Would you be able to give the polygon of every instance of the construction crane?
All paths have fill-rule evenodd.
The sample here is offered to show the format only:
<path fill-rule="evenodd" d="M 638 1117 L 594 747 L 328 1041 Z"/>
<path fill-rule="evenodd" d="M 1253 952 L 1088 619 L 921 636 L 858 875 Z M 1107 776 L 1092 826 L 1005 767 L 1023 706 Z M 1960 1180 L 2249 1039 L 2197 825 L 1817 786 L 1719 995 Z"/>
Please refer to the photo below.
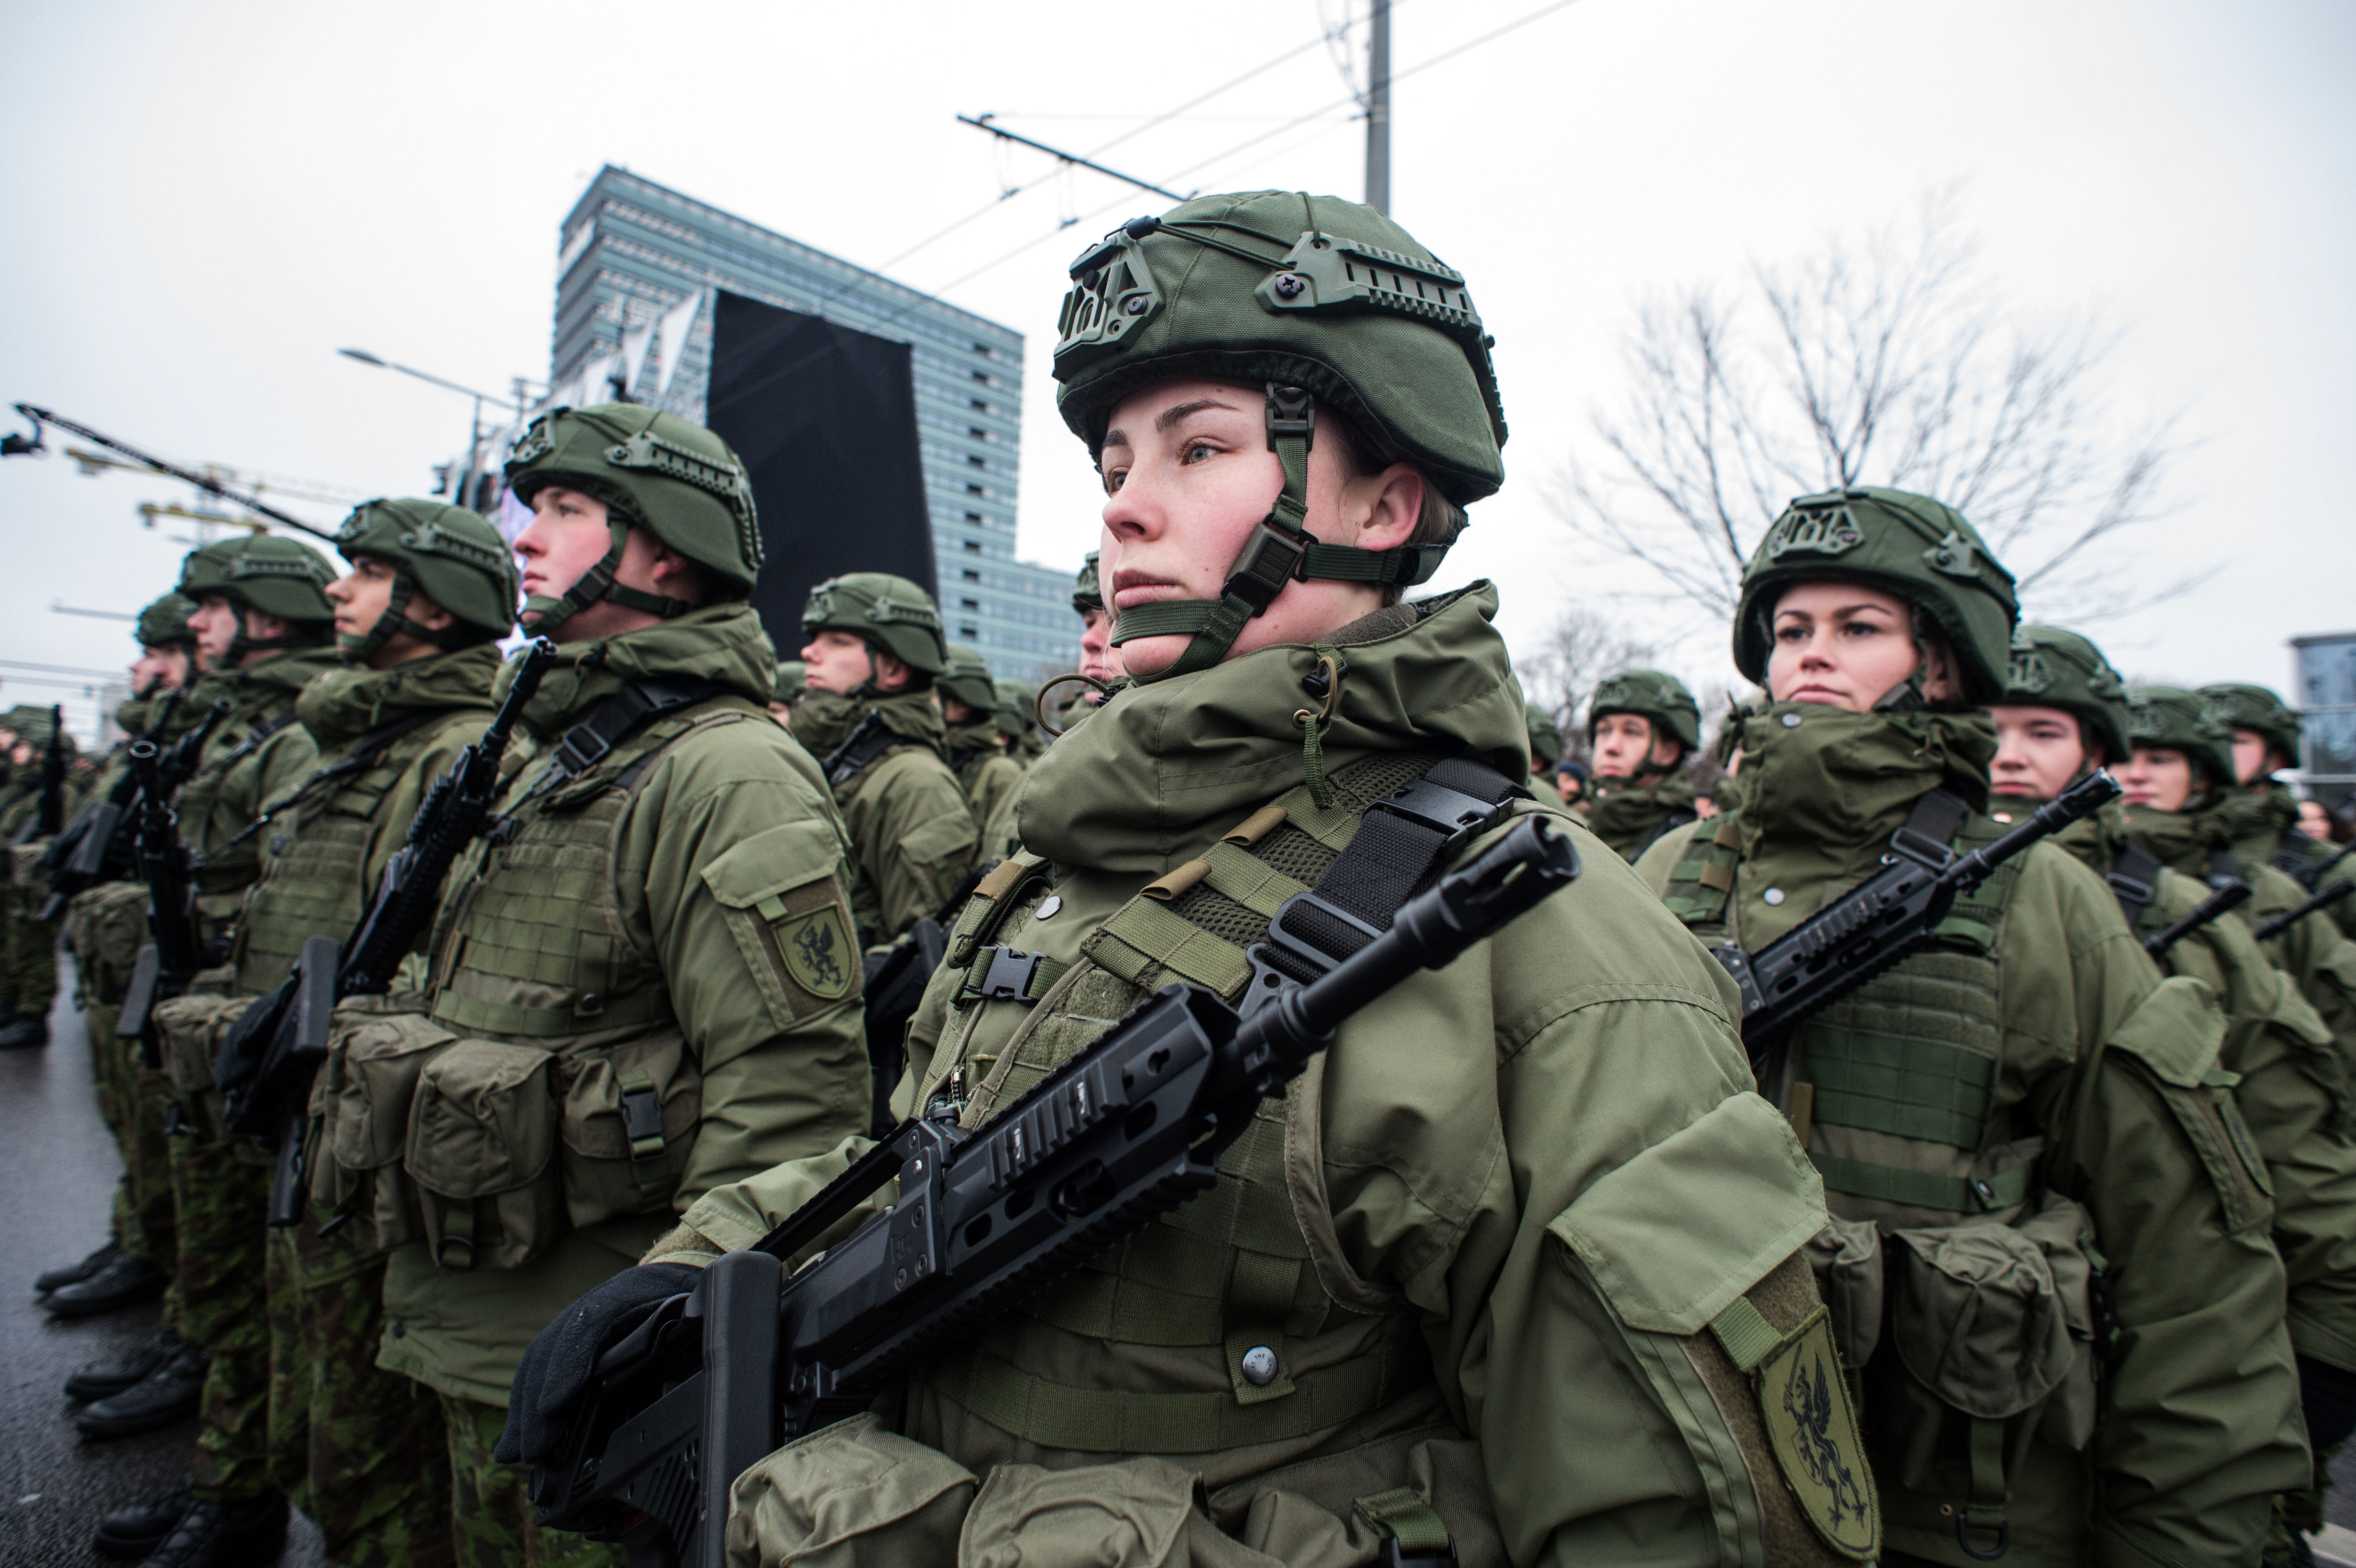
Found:
<path fill-rule="evenodd" d="M 93 443 L 119 457 L 70 446 L 65 451 L 85 475 L 94 476 L 109 469 L 160 475 L 177 479 L 254 514 L 263 521 L 147 503 L 139 507 L 144 525 L 153 528 L 155 516 L 187 517 L 202 525 L 237 527 L 264 533 L 274 523 L 333 543 L 335 533 L 263 503 L 259 496 L 265 488 L 295 498 L 348 507 L 366 498 L 359 492 L 317 482 L 239 470 L 227 464 L 205 464 L 201 472 L 155 456 L 95 430 L 34 405 L 19 402 L 15 409 L 33 425 L 29 437 L 12 432 L 0 439 L 0 455 L 37 455 L 46 451 L 42 426 L 52 425 Z"/>

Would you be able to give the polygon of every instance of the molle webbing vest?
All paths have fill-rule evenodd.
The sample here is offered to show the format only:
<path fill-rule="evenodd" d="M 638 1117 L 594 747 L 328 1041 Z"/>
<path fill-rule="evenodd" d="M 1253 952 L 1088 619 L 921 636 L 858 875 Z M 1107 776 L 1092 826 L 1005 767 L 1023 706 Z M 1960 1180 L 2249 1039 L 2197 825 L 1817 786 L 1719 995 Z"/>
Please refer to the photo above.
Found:
<path fill-rule="evenodd" d="M 700 727 L 767 715 L 746 700 L 710 706 L 722 689 L 704 683 L 641 681 L 626 688 L 559 740 L 551 765 L 490 829 L 466 878 L 449 900 L 438 942 L 431 1012 L 435 1020 L 460 1032 L 544 1040 L 663 1025 L 672 1018 L 669 991 L 656 956 L 637 952 L 606 896 L 618 822 L 645 774 L 666 749 Z"/>
<path fill-rule="evenodd" d="M 1784 1108 L 1830 1192 L 1900 1209 L 1963 1217 L 2016 1208 L 2031 1193 L 2032 1164 L 2019 1158 L 1993 1167 L 2015 1135 L 2007 1115 L 1991 1115 L 2001 1056 L 2000 972 L 1995 955 L 2006 900 L 2019 875 L 2009 862 L 1956 904 L 1937 929 L 1938 945 L 1914 955 L 1808 1020 L 1783 1057 Z M 1721 934 L 1741 855 L 1738 816 L 1730 812 L 1694 837 L 1668 883 L 1664 903 L 1689 929 Z M 1965 854 L 2002 836 L 2005 826 L 1969 813 L 1957 797 L 1936 789 L 1919 800 L 1904 828 Z M 1843 1218 L 1883 1217 L 1858 1212 L 1858 1205 L 1835 1202 Z M 1921 1147 L 1892 1146 L 1891 1136 Z"/>
<path fill-rule="evenodd" d="M 235 952 L 239 989 L 258 992 L 271 989 L 290 974 L 305 941 L 316 934 L 342 936 L 354 930 L 373 890 L 362 886 L 365 859 L 381 801 L 450 725 L 487 717 L 481 709 L 462 708 L 412 714 L 361 739 L 348 755 L 316 771 L 288 800 L 273 804 L 256 828 L 291 808 L 300 809 L 292 837 L 251 895 L 239 926 Z"/>
<path fill-rule="evenodd" d="M 1217 1186 L 1023 1307 L 996 1345 L 942 1359 L 930 1386 L 995 1428 L 1042 1447 L 1094 1454 L 1195 1454 L 1306 1437 L 1369 1415 L 1431 1384 L 1428 1358 L 1412 1314 L 1342 1310 L 1321 1284 L 1285 1179 L 1289 1100 L 1263 1103 L 1245 1134 L 1222 1156 Z M 1388 752 L 1363 760 L 1333 775 L 1333 805 L 1319 808 L 1305 784 L 1254 814 L 1205 852 L 1141 890 L 1082 944 L 1080 962 L 1064 965 L 991 942 L 1010 913 L 1046 891 L 1054 873 L 1039 857 L 1021 854 L 984 879 L 952 933 L 947 963 L 965 971 L 936 1074 L 971 1126 L 1027 1088 L 1166 981 L 1191 980 L 1239 1005 L 1248 990 L 1321 972 L 1369 940 L 1482 825 L 1496 821 L 1521 787 L 1476 763 Z M 973 1028 L 990 1000 L 1033 1008 L 999 1056 L 966 1053 Z M 1108 1359 L 1148 1369 L 1164 1392 L 1118 1392 L 1135 1377 L 1101 1376 Z M 1267 938 L 1275 955 L 1258 967 L 1247 949 Z"/>

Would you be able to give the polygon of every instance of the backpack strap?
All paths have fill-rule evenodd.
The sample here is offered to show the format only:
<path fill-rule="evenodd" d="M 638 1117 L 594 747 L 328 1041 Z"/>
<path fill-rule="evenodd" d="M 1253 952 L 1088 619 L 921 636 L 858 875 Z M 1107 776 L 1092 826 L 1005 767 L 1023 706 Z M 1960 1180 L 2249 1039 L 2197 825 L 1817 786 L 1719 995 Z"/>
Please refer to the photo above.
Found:
<path fill-rule="evenodd" d="M 2156 899 L 2162 864 L 2146 849 L 2131 845 L 2118 855 L 2104 878 L 2118 902 L 2122 913 L 2131 929 L 2137 926 L 2144 913 Z"/>
<path fill-rule="evenodd" d="M 550 765 L 535 779 L 529 792 L 502 816 L 494 833 L 526 805 L 580 778 L 643 726 L 664 716 L 732 692 L 734 688 L 722 683 L 699 679 L 655 678 L 631 681 L 599 705 L 589 717 L 564 731 L 554 747 Z"/>

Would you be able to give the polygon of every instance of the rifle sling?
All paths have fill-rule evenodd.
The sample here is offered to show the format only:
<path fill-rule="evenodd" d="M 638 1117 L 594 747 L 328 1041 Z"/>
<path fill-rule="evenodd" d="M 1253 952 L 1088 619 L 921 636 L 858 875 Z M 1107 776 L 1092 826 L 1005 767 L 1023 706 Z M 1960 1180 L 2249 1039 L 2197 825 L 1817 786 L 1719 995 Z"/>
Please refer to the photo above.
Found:
<path fill-rule="evenodd" d="M 2140 847 L 2129 846 L 2117 856 L 2104 880 L 2112 890 L 2128 926 L 2134 930 L 2157 895 L 2158 879 L 2164 868 L 2158 859 Z"/>
<path fill-rule="evenodd" d="M 851 735 L 826 758 L 823 767 L 830 788 L 837 788 L 866 771 L 885 753 L 898 745 L 921 743 L 882 726 L 880 711 L 871 711 L 854 729 Z"/>
<path fill-rule="evenodd" d="M 215 850 L 209 859 L 242 842 L 284 812 L 301 805 L 327 785 L 370 766 L 383 751 L 401 739 L 453 711 L 448 709 L 434 709 L 413 714 L 368 733 L 349 754 L 335 763 L 316 770 L 289 794 L 265 806 L 260 815 Z"/>
<path fill-rule="evenodd" d="M 662 716 L 734 691 L 734 688 L 715 680 L 660 678 L 634 679 L 604 701 L 589 717 L 564 731 L 553 749 L 552 761 L 524 797 L 500 819 L 508 820 L 524 805 L 582 776 L 644 725 Z"/>

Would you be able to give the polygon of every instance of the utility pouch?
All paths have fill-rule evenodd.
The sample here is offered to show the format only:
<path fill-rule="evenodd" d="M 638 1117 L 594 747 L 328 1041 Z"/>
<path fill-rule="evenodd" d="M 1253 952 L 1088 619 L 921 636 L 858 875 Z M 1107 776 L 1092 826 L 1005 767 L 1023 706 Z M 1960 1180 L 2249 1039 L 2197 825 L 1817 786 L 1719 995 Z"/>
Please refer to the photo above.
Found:
<path fill-rule="evenodd" d="M 668 1211 L 692 1150 L 701 1112 L 701 1073 L 680 1036 L 669 1032 L 596 1054 L 560 1060 L 554 1069 L 561 1093 L 562 1189 L 570 1225 L 582 1229 L 613 1217 Z"/>
<path fill-rule="evenodd" d="M 64 920 L 64 936 L 75 955 L 80 998 L 84 1005 L 120 1006 L 141 947 L 151 940 L 146 914 L 151 897 L 144 881 L 110 882 L 89 890 L 70 901 Z"/>
<path fill-rule="evenodd" d="M 1958 1538 L 1967 1553 L 1983 1558 L 2008 1543 L 2004 1508 L 2035 1437 L 2073 1451 L 2091 1440 L 2094 1413 L 2092 1221 L 2079 1205 L 2049 1191 L 2014 1226 L 1987 1221 L 1895 1232 L 1887 1240 L 1890 1342 L 1892 1352 L 1869 1380 L 1877 1420 L 1901 1487 L 1964 1499 L 1956 1511 Z"/>
<path fill-rule="evenodd" d="M 458 1038 L 424 1014 L 422 996 L 349 997 L 334 1009 L 328 1056 L 315 1079 L 309 1111 L 318 1125 L 310 1195 L 334 1212 L 328 1223 L 349 1227 L 351 1243 L 366 1251 L 388 1251 L 422 1234 L 418 1206 L 402 1166 L 412 1106 L 424 1066 Z"/>
<path fill-rule="evenodd" d="M 216 1086 L 212 1064 L 228 1032 L 253 999 L 219 994 L 231 979 L 231 971 L 219 969 L 198 973 L 191 981 L 188 992 L 155 1005 L 152 1019 L 159 1047 L 159 1062 L 188 1122 L 200 1129 L 209 1141 L 221 1141 L 227 1137 L 222 1100 Z"/>
<path fill-rule="evenodd" d="M 410 1115 L 402 1167 L 416 1189 L 427 1248 L 442 1268 L 518 1268 L 549 1249 L 565 1232 L 561 1174 L 554 1162 L 560 1109 L 551 1082 L 555 1055 L 541 1047 L 460 1039 L 423 1064 Z"/>
<path fill-rule="evenodd" d="M 1834 1216 L 1825 1229 L 1810 1239 L 1804 1251 L 1828 1312 L 1831 1332 L 1853 1392 L 1862 1405 L 1862 1373 L 1880 1343 L 1884 1319 L 1885 1263 L 1879 1228 L 1873 1221 L 1847 1221 Z"/>

